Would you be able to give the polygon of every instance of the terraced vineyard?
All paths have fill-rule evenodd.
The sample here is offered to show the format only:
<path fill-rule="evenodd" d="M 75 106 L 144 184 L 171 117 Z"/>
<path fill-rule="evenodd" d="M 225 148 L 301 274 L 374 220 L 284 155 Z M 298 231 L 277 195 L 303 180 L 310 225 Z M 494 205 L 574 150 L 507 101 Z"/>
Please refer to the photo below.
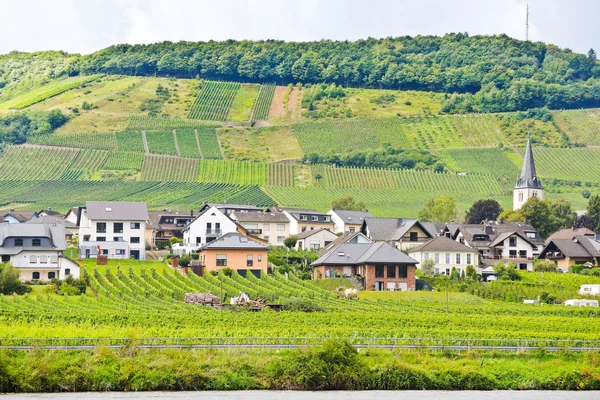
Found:
<path fill-rule="evenodd" d="M 130 151 L 145 152 L 145 150 L 141 132 L 134 131 L 130 132 L 116 132 L 117 148 L 119 151 L 123 151 L 130 152 Z"/>
<path fill-rule="evenodd" d="M 252 120 L 267 120 L 269 116 L 270 107 L 274 96 L 276 87 L 275 83 L 270 83 L 261 85 L 260 91 L 252 113 Z"/>
<path fill-rule="evenodd" d="M 70 164 L 74 161 L 78 154 L 77 150 L 62 149 L 32 148 L 28 149 L 21 147 L 7 147 L 0 155 L 0 176 L 5 179 L 24 180 L 52 180 L 57 179 L 66 171 Z"/>
<path fill-rule="evenodd" d="M 110 152 L 101 168 L 108 170 L 130 170 L 141 171 L 144 160 L 144 156 L 143 153 L 135 152 Z"/>
<path fill-rule="evenodd" d="M 582 149 L 584 148 L 568 149 L 534 148 L 534 156 L 538 173 L 544 178 L 553 178 L 576 181 L 595 182 L 599 182 L 600 172 L 600 149 Z"/>
<path fill-rule="evenodd" d="M 555 114 L 555 120 L 564 132 L 569 132 L 569 136 L 572 142 L 590 145 L 600 145 L 600 120 L 598 116 L 588 110 L 568 110 Z"/>
<path fill-rule="evenodd" d="M 181 156 L 188 157 L 200 157 L 198 140 L 196 138 L 196 134 L 194 129 L 177 129 L 176 134 L 179 145 Z"/>
<path fill-rule="evenodd" d="M 294 165 L 288 164 L 269 164 L 268 169 L 268 186 L 293 186 L 294 182 L 295 170 Z"/>
<path fill-rule="evenodd" d="M 222 159 L 223 157 L 219 145 L 215 128 L 208 128 L 204 127 L 202 128 L 197 128 L 198 139 L 202 153 L 203 157 L 209 159 Z"/>
<path fill-rule="evenodd" d="M 146 137 L 150 153 L 158 154 L 179 155 L 176 148 L 172 131 L 146 131 Z"/>
<path fill-rule="evenodd" d="M 200 121 L 196 119 L 170 118 L 154 117 L 138 115 L 133 115 L 128 119 L 127 126 L 127 130 L 156 130 L 167 129 L 190 128 L 201 126 L 215 126 L 214 123 Z"/>
<path fill-rule="evenodd" d="M 197 97 L 189 113 L 188 118 L 193 119 L 216 121 L 226 121 L 237 93 L 240 89 L 241 85 L 239 83 L 227 82 L 204 81 Z"/>
<path fill-rule="evenodd" d="M 115 133 L 80 133 L 78 134 L 61 135 L 55 134 L 36 135 L 28 138 L 28 142 L 32 144 L 37 144 L 51 146 L 83 148 L 105 150 L 115 150 L 117 147 L 117 141 Z"/>
<path fill-rule="evenodd" d="M 100 150 L 80 150 L 66 171 L 61 175 L 59 179 L 64 180 L 75 180 L 81 177 L 86 172 L 92 172 L 98 170 L 105 161 L 107 157 L 108 152 Z"/>
<path fill-rule="evenodd" d="M 495 117 L 493 115 L 477 114 L 472 114 L 468 115 L 458 115 L 451 117 L 453 118 L 459 133 L 464 137 L 468 147 L 495 147 L 500 143 L 506 143 L 506 139 L 504 137 Z"/>
<path fill-rule="evenodd" d="M 264 163 L 257 163 L 238 161 L 201 160 L 199 164 L 198 181 L 207 182 L 226 182 L 236 184 L 249 185 L 258 185 L 262 186 L 266 185 L 267 180 L 268 164 Z"/>
<path fill-rule="evenodd" d="M 172 182 L 195 182 L 197 177 L 198 165 L 198 159 L 156 155 L 150 154 L 146 154 L 144 158 L 144 163 L 142 171 L 142 179 L 151 181 Z"/>

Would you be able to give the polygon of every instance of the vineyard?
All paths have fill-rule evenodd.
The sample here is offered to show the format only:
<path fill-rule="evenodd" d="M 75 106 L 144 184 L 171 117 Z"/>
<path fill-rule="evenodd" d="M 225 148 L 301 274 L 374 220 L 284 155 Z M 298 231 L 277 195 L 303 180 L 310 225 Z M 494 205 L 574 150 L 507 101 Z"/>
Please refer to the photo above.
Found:
<path fill-rule="evenodd" d="M 203 81 L 200 91 L 189 113 L 188 118 L 193 119 L 213 121 L 226 121 L 231 110 L 232 105 L 237 94 L 241 87 L 240 83 L 226 82 Z"/>
<path fill-rule="evenodd" d="M 57 179 L 66 171 L 70 164 L 74 161 L 78 154 L 78 150 L 61 149 L 37 148 L 27 149 L 20 147 L 9 147 L 0 154 L 0 176 L 5 179 L 24 180 L 52 180 Z"/>
<path fill-rule="evenodd" d="M 198 139 L 203 157 L 209 159 L 221 159 L 223 158 L 220 147 L 218 142 L 216 130 L 215 128 L 198 128 L 196 130 Z"/>
<path fill-rule="evenodd" d="M 546 178 L 553 178 L 566 180 L 590 182 L 598 182 L 600 175 L 600 150 L 596 149 L 586 149 L 582 148 L 566 149 L 540 148 L 535 148 L 534 151 L 537 170 L 541 177 Z"/>
<path fill-rule="evenodd" d="M 81 178 L 86 172 L 90 173 L 99 169 L 102 164 L 104 163 L 108 153 L 106 151 L 96 150 L 80 150 L 75 158 L 68 167 L 68 169 L 60 176 L 59 180 L 75 180 Z"/>
<path fill-rule="evenodd" d="M 142 180 L 168 182 L 192 182 L 196 181 L 198 168 L 198 159 L 156 155 L 148 154 L 144 156 L 144 163 L 142 171 Z"/>
<path fill-rule="evenodd" d="M 0 104 L 0 110 L 16 109 L 20 110 L 70 90 L 80 87 L 88 82 L 98 79 L 101 75 L 90 75 L 88 76 L 84 76 L 72 77 L 55 81 L 16 97 L 6 102 Z"/>
<path fill-rule="evenodd" d="M 159 154 L 178 155 L 177 149 L 172 131 L 145 131 L 146 137 L 148 143 L 149 153 Z"/>
<path fill-rule="evenodd" d="M 207 182 L 226 182 L 235 184 L 250 185 L 258 185 L 263 186 L 267 183 L 268 164 L 264 163 L 256 163 L 240 161 L 201 160 L 199 166 L 198 181 Z"/>
<path fill-rule="evenodd" d="M 129 117 L 127 124 L 127 130 L 154 130 L 167 129 L 190 128 L 201 126 L 215 126 L 214 123 L 207 123 L 202 121 L 178 118 L 167 118 L 136 115 Z"/>
<path fill-rule="evenodd" d="M 54 134 L 36 135 L 28 138 L 29 143 L 49 146 L 68 147 L 93 149 L 106 150 L 115 150 L 117 147 L 117 141 L 115 133 L 79 133 L 64 135 Z"/>
<path fill-rule="evenodd" d="M 130 132 L 116 132 L 117 149 L 120 151 L 130 151 L 145 152 L 144 144 L 141 132 L 134 131 Z"/>
<path fill-rule="evenodd" d="M 110 170 L 128 170 L 141 171 L 144 159 L 144 155 L 142 153 L 130 152 L 110 152 L 101 168 L 101 169 Z"/>
<path fill-rule="evenodd" d="M 181 156 L 188 157 L 193 157 L 200 158 L 199 144 L 197 138 L 195 129 L 177 129 L 176 132 L 177 140 L 179 144 L 179 148 Z"/>
<path fill-rule="evenodd" d="M 216 277 L 210 274 L 200 277 L 191 273 L 187 277 L 163 265 L 128 265 L 126 260 L 119 266 L 114 263 L 108 267 L 85 267 L 83 275 L 89 287 L 85 296 L 27 295 L 0 298 L 0 336 L 5 337 L 81 337 L 129 337 L 127 333 L 135 327 L 137 337 L 161 337 L 308 338 L 345 338 L 356 337 L 409 338 L 422 337 L 488 339 L 545 339 L 600 340 L 597 320 L 600 314 L 598 309 L 566 308 L 560 305 L 540 307 L 486 300 L 462 293 L 451 293 L 450 298 L 450 312 L 446 314 L 444 293 L 414 292 L 386 293 L 377 300 L 368 300 L 370 293 L 365 293 L 365 299 L 350 301 L 339 299 L 331 293 L 289 274 L 287 279 L 281 274 L 242 277 L 235 272 L 229 277 L 220 272 Z M 275 303 L 291 297 L 302 298 L 318 303 L 325 312 L 305 313 L 301 312 L 257 313 L 220 311 L 200 306 L 188 305 L 181 301 L 185 292 L 210 292 L 220 297 L 222 289 L 225 298 L 245 291 L 252 297 L 264 297 Z"/>
<path fill-rule="evenodd" d="M 261 85 L 260 91 L 252 113 L 252 120 L 267 120 L 269 116 L 270 107 L 275 93 L 276 85 L 273 83 L 269 84 L 265 84 Z"/>

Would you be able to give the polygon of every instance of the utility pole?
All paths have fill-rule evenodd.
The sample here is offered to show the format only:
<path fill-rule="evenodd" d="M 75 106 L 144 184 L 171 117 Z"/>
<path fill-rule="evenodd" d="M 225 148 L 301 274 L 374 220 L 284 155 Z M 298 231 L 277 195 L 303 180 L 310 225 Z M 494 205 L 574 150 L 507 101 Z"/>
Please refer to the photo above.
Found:
<path fill-rule="evenodd" d="M 527 2 L 526 11 L 526 41 L 529 41 L 529 6 Z"/>

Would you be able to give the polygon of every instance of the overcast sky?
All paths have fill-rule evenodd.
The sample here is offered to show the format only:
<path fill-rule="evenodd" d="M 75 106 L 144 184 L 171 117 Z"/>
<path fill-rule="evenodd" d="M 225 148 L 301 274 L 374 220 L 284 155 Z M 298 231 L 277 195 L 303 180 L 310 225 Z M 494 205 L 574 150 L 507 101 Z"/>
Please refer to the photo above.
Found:
<path fill-rule="evenodd" d="M 449 32 L 467 32 L 472 35 L 505 33 L 512 37 L 525 39 L 526 0 L 0 0 L 0 55 L 11 51 L 64 50 L 73 53 L 87 54 L 113 44 L 126 43 L 146 43 L 183 40 L 194 41 L 237 39 L 280 39 L 288 41 L 308 41 L 324 39 L 354 40 L 359 38 L 425 34 L 443 34 Z M 600 0 L 530 0 L 530 40 L 552 43 L 585 53 L 590 47 L 600 51 Z"/>

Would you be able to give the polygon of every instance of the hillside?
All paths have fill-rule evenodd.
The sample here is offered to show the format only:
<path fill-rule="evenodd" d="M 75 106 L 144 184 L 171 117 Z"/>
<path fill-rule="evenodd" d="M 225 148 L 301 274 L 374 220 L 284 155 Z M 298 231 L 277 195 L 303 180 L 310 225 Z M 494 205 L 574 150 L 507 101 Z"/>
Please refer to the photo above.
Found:
<path fill-rule="evenodd" d="M 578 209 L 585 208 L 587 194 L 599 191 L 600 113 L 598 109 L 550 111 L 542 109 L 508 113 L 444 114 L 445 95 L 427 91 L 344 88 L 330 85 L 299 85 L 278 86 L 273 83 L 257 84 L 189 79 L 98 74 L 56 78 L 39 85 L 12 85 L 12 94 L 25 87 L 29 88 L 0 100 L 0 123 L 4 117 L 9 131 L 17 115 L 39 116 L 56 109 L 68 117 L 68 121 L 50 133 L 43 129 L 26 135 L 26 145 L 6 147 L 0 158 L 0 202 L 3 206 L 64 209 L 89 199 L 148 201 L 150 207 L 195 208 L 204 201 L 248 202 L 263 205 L 304 206 L 326 211 L 334 200 L 349 194 L 364 202 L 376 216 L 415 216 L 427 200 L 447 193 L 456 197 L 463 211 L 480 198 L 496 198 L 506 209 L 512 205 L 511 188 L 522 164 L 521 153 L 528 132 L 534 144 L 538 170 L 550 199 L 565 197 Z"/>

